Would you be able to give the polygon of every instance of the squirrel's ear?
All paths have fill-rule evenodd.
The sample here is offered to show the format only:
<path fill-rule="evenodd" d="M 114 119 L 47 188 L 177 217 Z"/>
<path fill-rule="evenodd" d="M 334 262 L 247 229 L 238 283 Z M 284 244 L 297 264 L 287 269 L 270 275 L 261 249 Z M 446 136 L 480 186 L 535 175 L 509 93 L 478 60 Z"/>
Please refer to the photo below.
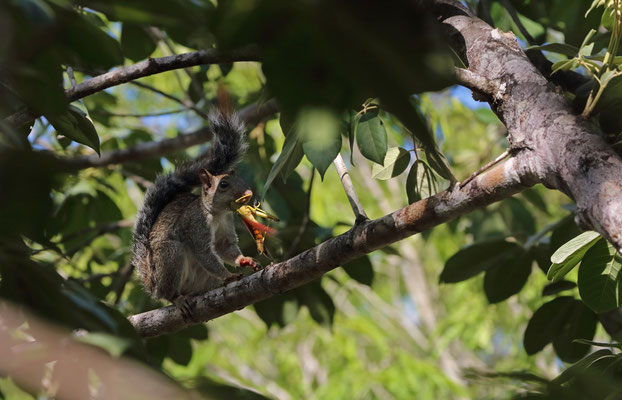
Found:
<path fill-rule="evenodd" d="M 201 169 L 199 172 L 199 178 L 203 186 L 210 188 L 212 185 L 213 176 L 209 171 L 205 169 Z"/>

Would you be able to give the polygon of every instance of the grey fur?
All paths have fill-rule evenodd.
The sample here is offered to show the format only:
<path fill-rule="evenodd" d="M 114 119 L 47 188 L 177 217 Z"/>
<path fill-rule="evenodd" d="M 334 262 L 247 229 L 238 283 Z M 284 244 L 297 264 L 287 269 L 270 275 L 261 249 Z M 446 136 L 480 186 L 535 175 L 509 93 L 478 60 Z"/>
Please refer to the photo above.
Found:
<path fill-rule="evenodd" d="M 230 213 L 230 203 L 244 194 L 251 193 L 246 183 L 239 178 L 228 174 L 242 157 L 247 147 L 244 137 L 244 126 L 236 115 L 228 115 L 216 110 L 209 113 L 213 137 L 212 147 L 203 156 L 170 174 L 159 176 L 152 187 L 145 194 L 145 200 L 137 215 L 133 237 L 133 263 L 138 269 L 146 289 L 156 298 L 165 298 L 177 304 L 179 297 L 217 286 L 233 275 L 223 266 L 221 259 L 231 264 L 239 265 L 240 252 Z M 192 188 L 202 186 L 201 196 L 192 194 Z M 221 184 L 223 180 L 228 184 L 224 189 Z M 204 168 L 210 173 L 201 173 Z"/>

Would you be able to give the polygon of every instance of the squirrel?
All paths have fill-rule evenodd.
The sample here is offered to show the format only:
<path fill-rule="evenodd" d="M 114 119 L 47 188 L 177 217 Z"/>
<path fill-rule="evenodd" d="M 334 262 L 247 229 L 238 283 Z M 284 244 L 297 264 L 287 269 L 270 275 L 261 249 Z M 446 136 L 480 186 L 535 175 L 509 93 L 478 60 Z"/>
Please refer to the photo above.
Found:
<path fill-rule="evenodd" d="M 254 259 L 243 255 L 239 248 L 231 208 L 235 201 L 245 196 L 247 202 L 252 195 L 249 185 L 242 179 L 234 174 L 233 168 L 241 159 L 248 147 L 244 137 L 245 128 L 238 115 L 223 108 L 210 111 L 209 120 L 213 134 L 212 146 L 204 155 L 169 174 L 159 176 L 145 194 L 144 202 L 138 213 L 133 231 L 132 264 L 137 267 L 144 286 L 154 298 L 164 298 L 176 306 L 181 312 L 184 319 L 192 319 L 192 306 L 188 301 L 188 296 L 213 289 L 234 280 L 240 279 L 243 274 L 233 274 L 223 265 L 223 261 L 237 267 L 250 267 L 257 271 L 260 267 Z M 200 195 L 194 194 L 191 190 L 200 185 Z"/>

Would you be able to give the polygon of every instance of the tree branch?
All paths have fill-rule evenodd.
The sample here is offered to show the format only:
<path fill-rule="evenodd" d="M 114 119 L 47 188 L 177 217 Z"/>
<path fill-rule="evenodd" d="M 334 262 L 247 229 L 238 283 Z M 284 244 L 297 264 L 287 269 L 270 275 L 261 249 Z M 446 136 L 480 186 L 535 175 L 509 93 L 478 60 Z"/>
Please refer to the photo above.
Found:
<path fill-rule="evenodd" d="M 158 58 L 151 58 L 132 65 L 118 68 L 87 80 L 65 91 L 68 101 L 72 102 L 111 87 L 126 83 L 139 78 L 177 69 L 199 65 L 221 63 L 229 63 L 239 61 L 259 61 L 258 50 L 252 46 L 224 53 L 217 49 L 201 50 L 177 55 Z M 13 114 L 4 120 L 15 126 L 21 126 L 29 124 L 42 114 L 30 109 Z"/>
<path fill-rule="evenodd" d="M 73 169 L 82 169 L 92 167 L 101 167 L 113 164 L 117 164 L 129 161 L 134 161 L 161 156 L 161 155 L 177 151 L 209 141 L 212 136 L 211 128 L 204 127 L 192 133 L 180 135 L 174 138 L 166 139 L 156 142 L 147 142 L 125 149 L 106 152 L 102 152 L 101 156 L 94 154 L 74 158 L 65 160 L 66 165 Z M 239 112 L 241 119 L 248 125 L 253 125 L 267 116 L 276 113 L 278 109 L 276 102 L 273 99 L 260 105 L 254 104 L 246 107 Z"/>
<path fill-rule="evenodd" d="M 362 255 L 443 223 L 464 214 L 510 196 L 535 183 L 531 178 L 517 175 L 516 160 L 512 158 L 477 178 L 461 189 L 456 185 L 449 189 L 436 195 L 412 204 L 381 218 L 356 225 L 347 232 L 323 243 L 281 263 L 270 265 L 263 270 L 226 286 L 188 299 L 194 308 L 193 313 L 198 321 L 207 321 L 234 311 L 258 301 L 302 285 L 320 277 L 321 275 Z M 179 330 L 193 323 L 184 320 L 178 309 L 173 306 L 169 306 L 129 317 L 130 321 L 141 335 L 146 337 L 157 336 Z"/>
<path fill-rule="evenodd" d="M 467 11 L 459 2 L 451 0 L 435 0 L 430 3 L 447 32 L 452 45 L 469 67 L 469 71 L 485 80 L 499 83 L 503 93 L 488 90 L 486 94 L 493 109 L 508 129 L 509 152 L 513 155 L 521 153 L 517 167 L 547 186 L 562 191 L 577 203 L 577 213 L 583 224 L 599 232 L 615 246 L 619 252 L 622 248 L 622 160 L 609 145 L 605 143 L 589 123 L 573 113 L 571 109 L 560 93 L 540 74 L 521 49 L 514 35 L 493 28 Z"/>
<path fill-rule="evenodd" d="M 339 153 L 333 162 L 338 173 L 343 186 L 355 216 L 355 223 L 360 223 L 368 219 L 352 183 L 348 170 L 340 153 Z"/>

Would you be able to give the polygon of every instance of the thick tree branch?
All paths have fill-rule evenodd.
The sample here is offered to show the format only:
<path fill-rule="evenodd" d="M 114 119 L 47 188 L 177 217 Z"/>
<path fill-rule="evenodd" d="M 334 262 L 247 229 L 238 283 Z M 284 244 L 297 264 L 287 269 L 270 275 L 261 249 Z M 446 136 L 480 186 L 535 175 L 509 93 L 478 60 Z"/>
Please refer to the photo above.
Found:
<path fill-rule="evenodd" d="M 99 167 L 131 161 L 135 161 L 159 156 L 188 148 L 192 146 L 207 142 L 211 139 L 212 133 L 210 127 L 204 127 L 192 133 L 180 135 L 174 138 L 162 140 L 157 142 L 146 142 L 126 149 L 104 152 L 99 156 L 95 154 L 65 160 L 65 162 L 71 169 L 82 169 L 92 167 Z M 278 108 L 275 100 L 270 100 L 260 105 L 252 104 L 239 111 L 242 120 L 248 125 L 253 125 L 262 119 L 277 112 Z"/>
<path fill-rule="evenodd" d="M 258 61 L 259 57 L 257 49 L 253 47 L 242 48 L 224 53 L 215 49 L 203 50 L 158 58 L 151 58 L 132 65 L 118 68 L 87 80 L 65 91 L 68 101 L 71 102 L 111 87 L 132 81 L 139 78 L 177 69 L 200 65 L 219 63 L 228 63 L 240 61 Z M 41 115 L 33 110 L 26 110 L 14 114 L 4 120 L 16 126 L 22 126 L 28 124 Z"/>
<path fill-rule="evenodd" d="M 286 261 L 268 266 L 263 270 L 226 286 L 190 299 L 197 321 L 207 321 L 231 312 L 273 295 L 298 287 L 315 279 L 336 267 L 372 251 L 443 223 L 464 214 L 510 196 L 535 183 L 532 177 L 518 174 L 516 159 L 512 158 L 477 178 L 461 189 L 456 185 L 449 189 L 436 195 L 405 207 L 381 218 L 356 225 L 347 232 L 306 251 Z M 160 335 L 176 331 L 193 323 L 184 320 L 177 308 L 170 306 L 129 317 L 130 321 L 141 335 L 146 337 Z"/>
<path fill-rule="evenodd" d="M 504 91 L 490 91 L 486 93 L 493 109 L 508 128 L 509 154 L 521 153 L 517 167 L 546 185 L 564 192 L 576 202 L 578 215 L 583 224 L 601 233 L 620 251 L 622 250 L 622 168 L 622 161 L 615 151 L 602 140 L 593 126 L 572 112 L 570 107 L 556 88 L 541 75 L 522 50 L 513 34 L 494 29 L 481 20 L 471 15 L 459 2 L 450 0 L 436 0 L 431 3 L 448 34 L 454 48 L 467 63 L 469 71 L 483 80 L 499 82 Z"/>

